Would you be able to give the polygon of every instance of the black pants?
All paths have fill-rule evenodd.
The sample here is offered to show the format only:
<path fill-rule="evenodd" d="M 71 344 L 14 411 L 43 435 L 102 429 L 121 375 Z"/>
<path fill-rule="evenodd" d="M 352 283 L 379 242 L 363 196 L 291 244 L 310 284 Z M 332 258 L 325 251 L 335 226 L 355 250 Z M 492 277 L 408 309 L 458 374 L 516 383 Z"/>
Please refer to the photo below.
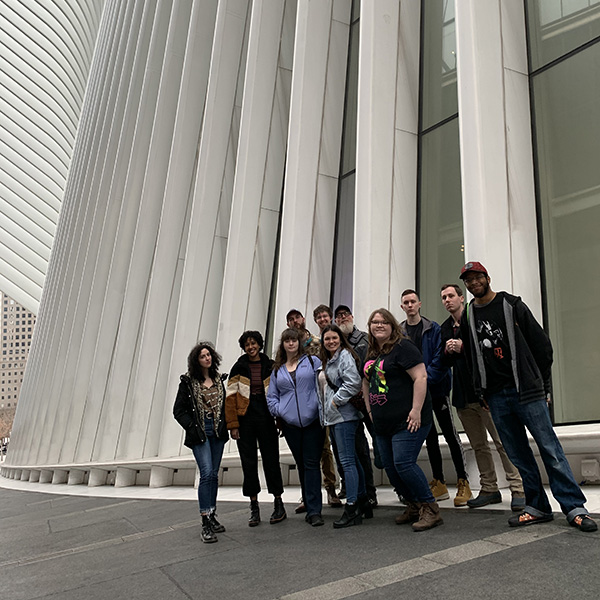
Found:
<path fill-rule="evenodd" d="M 280 496 L 283 492 L 283 485 L 279 459 L 279 437 L 273 418 L 265 415 L 261 416 L 239 417 L 239 428 L 240 438 L 237 442 L 244 477 L 243 482 L 243 495 L 249 497 L 257 496 L 261 490 L 258 473 L 258 461 L 257 444 L 260 451 L 268 491 L 275 496 Z"/>
<path fill-rule="evenodd" d="M 432 401 L 434 413 L 445 439 L 448 444 L 458 480 L 459 479 L 467 479 L 463 450 L 461 442 L 453 422 L 452 413 L 448 397 L 433 397 Z M 426 439 L 426 445 L 428 456 L 432 470 L 433 478 L 445 483 L 443 471 L 443 463 L 439 444 L 438 433 L 434 422 Z"/>

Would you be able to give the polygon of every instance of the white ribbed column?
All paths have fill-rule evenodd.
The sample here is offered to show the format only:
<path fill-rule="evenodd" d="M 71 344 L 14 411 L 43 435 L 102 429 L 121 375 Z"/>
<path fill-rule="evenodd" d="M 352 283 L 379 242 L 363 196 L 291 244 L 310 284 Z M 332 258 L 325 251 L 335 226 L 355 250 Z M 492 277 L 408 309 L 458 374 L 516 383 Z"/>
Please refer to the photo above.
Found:
<path fill-rule="evenodd" d="M 493 289 L 504 289 L 524 295 L 539 316 L 541 304 L 535 211 L 524 19 L 522 3 L 511 0 L 507 2 L 468 0 L 456 1 L 457 68 L 462 188 L 466 260 L 480 260 L 490 271 Z"/>
<path fill-rule="evenodd" d="M 270 135 L 275 103 L 274 98 L 278 69 L 284 5 L 280 0 L 255 0 L 253 4 L 248 44 L 247 61 L 236 166 L 224 277 L 217 346 L 224 357 L 224 369 L 228 369 L 240 352 L 237 339 L 246 326 L 263 331 L 266 323 L 277 230 L 281 185 L 283 170 L 273 174 L 279 178 L 279 194 L 274 198 L 262 198 L 269 149 L 273 147 Z M 249 302 L 252 285 L 256 278 L 260 279 L 262 304 L 251 309 Z"/>
<path fill-rule="evenodd" d="M 284 199 L 281 229 L 282 250 L 279 255 L 277 294 L 274 327 L 276 335 L 285 327 L 285 316 L 290 308 L 295 307 L 308 317 L 307 323 L 309 327 L 312 310 L 316 304 L 328 301 L 328 285 L 331 279 L 331 253 L 322 253 L 315 241 L 314 234 L 318 219 L 326 219 L 317 226 L 321 233 L 323 226 L 328 229 L 327 235 L 333 240 L 333 224 L 328 213 L 329 203 L 328 198 L 319 198 L 320 194 L 328 195 L 319 177 L 321 139 L 324 120 L 324 104 L 332 19 L 332 2 L 328 0 L 317 2 L 300 0 L 298 4 L 291 95 L 290 118 Z M 322 267 L 316 276 L 324 285 L 312 279 L 314 264 L 320 262 Z M 327 286 L 327 297 L 322 297 L 322 291 Z M 283 248 L 303 249 L 298 251 L 287 251 Z M 322 210 L 316 206 L 323 202 Z"/>
<path fill-rule="evenodd" d="M 187 216 L 191 208 L 191 192 L 207 88 L 212 42 L 217 6 L 216 0 L 208 2 L 193 3 L 176 112 L 176 119 L 159 230 L 139 342 L 139 351 L 131 377 L 128 398 L 128 409 L 124 415 L 123 429 L 128 435 L 119 444 L 119 452 L 126 456 L 157 456 L 164 419 L 165 404 L 171 409 L 172 399 L 166 392 L 183 265 L 180 254 L 187 238 Z M 174 37 L 185 39 L 187 24 L 185 19 L 170 27 Z M 175 111 L 175 106 L 168 109 Z"/>
<path fill-rule="evenodd" d="M 242 52 L 249 0 L 220 0 L 218 5 L 207 94 L 193 195 L 193 206 L 188 218 L 190 219 L 183 269 L 179 304 L 176 310 L 176 320 L 167 391 L 169 400 L 164 405 L 164 423 L 159 452 L 163 456 L 175 456 L 187 451 L 182 445 L 183 433 L 172 417 L 172 406 L 179 381 L 179 375 L 187 370 L 187 355 L 199 338 L 215 340 L 216 336 L 225 256 L 225 238 L 219 238 L 218 226 L 227 230 L 229 219 L 229 206 L 220 206 L 222 200 L 226 205 L 232 199 L 222 198 L 221 192 L 227 166 L 228 152 L 231 140 L 233 114 L 239 75 L 243 60 Z"/>
<path fill-rule="evenodd" d="M 415 270 L 417 125 L 419 18 L 417 3 L 398 3 L 392 0 L 361 4 L 357 132 L 355 243 L 354 266 L 354 313 L 358 323 L 364 323 L 372 310 L 378 307 L 387 307 L 397 314 L 401 289 L 414 283 Z"/>

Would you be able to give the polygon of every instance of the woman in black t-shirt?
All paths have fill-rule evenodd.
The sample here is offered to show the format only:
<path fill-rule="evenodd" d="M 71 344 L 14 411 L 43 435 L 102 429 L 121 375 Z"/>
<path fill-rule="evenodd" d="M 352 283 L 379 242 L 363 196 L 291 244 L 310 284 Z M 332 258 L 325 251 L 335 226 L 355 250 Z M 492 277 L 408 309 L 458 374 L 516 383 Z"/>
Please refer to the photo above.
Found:
<path fill-rule="evenodd" d="M 390 482 L 407 501 L 407 510 L 395 519 L 397 524 L 412 524 L 414 531 L 422 531 L 443 523 L 439 510 L 422 469 L 417 465 L 417 458 L 431 427 L 432 419 L 431 399 L 427 390 L 427 375 L 422 355 L 413 342 L 402 334 L 399 323 L 387 309 L 381 308 L 372 313 L 368 321 L 369 349 L 364 369 L 365 380 L 363 384 L 364 398 L 368 398 L 367 409 L 373 421 L 379 452 Z"/>

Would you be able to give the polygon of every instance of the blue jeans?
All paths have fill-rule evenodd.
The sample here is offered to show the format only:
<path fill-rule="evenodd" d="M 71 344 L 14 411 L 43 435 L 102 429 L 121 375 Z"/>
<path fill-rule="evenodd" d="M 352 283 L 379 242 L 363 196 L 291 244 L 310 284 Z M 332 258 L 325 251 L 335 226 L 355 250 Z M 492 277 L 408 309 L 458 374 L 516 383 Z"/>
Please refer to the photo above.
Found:
<path fill-rule="evenodd" d="M 391 436 L 376 435 L 376 439 L 381 459 L 390 482 L 397 492 L 410 502 L 431 503 L 435 502 L 425 474 L 416 462 L 423 444 L 431 428 L 431 423 L 420 427 L 416 432 L 409 432 L 407 428 Z"/>
<path fill-rule="evenodd" d="M 365 479 L 363 467 L 357 457 L 355 440 L 358 425 L 362 428 L 362 423 L 358 420 L 354 421 L 347 421 L 335 424 L 329 427 L 333 434 L 337 447 L 340 461 L 343 469 L 348 504 L 356 504 L 357 498 L 366 495 Z"/>
<path fill-rule="evenodd" d="M 303 499 L 307 512 L 307 517 L 321 513 L 322 509 L 321 478 L 320 461 L 325 439 L 325 431 L 321 426 L 318 418 L 306 427 L 296 427 L 284 423 L 283 428 L 284 436 L 296 463 L 299 475 Z"/>
<path fill-rule="evenodd" d="M 527 505 L 525 510 L 535 516 L 545 516 L 553 513 L 542 483 L 541 475 L 527 437 L 526 428 L 531 434 L 537 445 L 547 473 L 552 492 L 570 523 L 577 515 L 589 514 L 584 507 L 586 500 L 574 477 L 561 445 L 553 429 L 546 401 L 542 399 L 526 403 L 519 403 L 519 394 L 515 388 L 506 388 L 487 397 L 492 417 L 508 456 L 519 471 L 522 478 Z"/>
<path fill-rule="evenodd" d="M 214 429 L 214 422 L 212 418 L 205 418 L 205 428 L 206 440 L 204 443 L 193 446 L 192 450 L 199 469 L 200 477 L 198 492 L 199 508 L 201 514 L 207 514 L 216 508 L 216 504 L 218 485 L 218 474 L 225 444 L 225 440 L 222 440 L 216 437 Z"/>

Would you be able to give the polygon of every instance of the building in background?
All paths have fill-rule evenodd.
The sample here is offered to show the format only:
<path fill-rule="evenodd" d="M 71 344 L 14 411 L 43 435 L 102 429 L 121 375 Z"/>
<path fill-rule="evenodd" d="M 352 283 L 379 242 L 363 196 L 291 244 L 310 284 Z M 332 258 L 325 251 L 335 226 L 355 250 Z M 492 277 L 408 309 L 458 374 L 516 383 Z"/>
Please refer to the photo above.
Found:
<path fill-rule="evenodd" d="M 493 287 L 520 294 L 549 331 L 556 349 L 553 414 L 568 452 L 570 435 L 579 440 L 569 457 L 578 477 L 582 458 L 598 458 L 600 361 L 594 317 L 599 313 L 600 203 L 600 2 L 547 0 L 319 0 L 216 0 L 165 2 L 107 0 L 104 7 L 38 317 L 38 324 L 3 476 L 35 481 L 126 485 L 194 482 L 194 464 L 170 411 L 189 348 L 199 339 L 212 339 L 224 357 L 224 371 L 240 355 L 237 340 L 244 328 L 263 330 L 272 347 L 292 306 L 307 314 L 319 303 L 352 305 L 357 325 L 362 328 L 371 310 L 384 305 L 399 315 L 401 290 L 418 288 L 427 315 L 446 318 L 438 296 L 441 284 L 455 281 L 465 260 L 483 261 L 493 276 Z"/>

